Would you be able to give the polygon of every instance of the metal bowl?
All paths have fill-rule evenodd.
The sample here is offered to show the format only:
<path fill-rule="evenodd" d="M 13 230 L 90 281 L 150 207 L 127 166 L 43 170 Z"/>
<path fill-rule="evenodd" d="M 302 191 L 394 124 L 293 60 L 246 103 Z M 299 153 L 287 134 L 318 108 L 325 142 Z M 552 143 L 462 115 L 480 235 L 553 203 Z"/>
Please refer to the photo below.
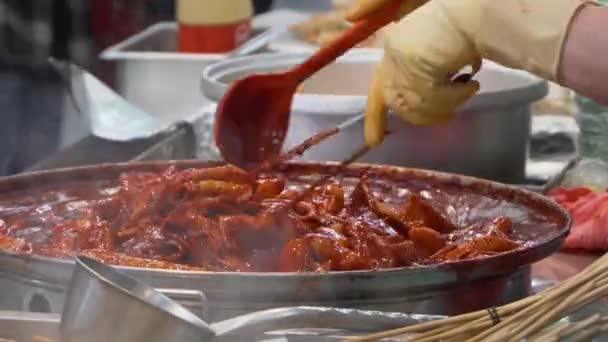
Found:
<path fill-rule="evenodd" d="M 82 256 L 76 258 L 76 263 L 67 296 L 67 300 L 61 319 L 60 331 L 64 342 L 75 342 L 79 341 L 102 342 L 106 341 L 123 342 L 139 341 L 158 342 L 173 340 L 182 341 L 202 341 L 211 340 L 215 335 L 215 331 L 194 314 L 154 289 L 132 277 L 98 261 Z"/>
<path fill-rule="evenodd" d="M 530 265 L 557 251 L 569 230 L 571 221 L 566 211 L 545 197 L 517 188 L 479 179 L 430 171 L 387 166 L 357 164 L 349 167 L 344 173 L 345 178 L 360 176 L 364 172 L 370 173 L 373 180 L 387 181 L 394 187 L 422 186 L 429 189 L 440 188 L 453 189 L 509 204 L 511 213 L 530 212 L 554 223 L 554 228 L 539 235 L 540 242 L 529 247 L 492 257 L 432 266 L 364 271 L 313 273 L 265 273 L 197 272 L 121 267 L 131 275 L 157 288 L 200 290 L 207 295 L 210 315 L 205 321 L 211 322 L 263 309 L 304 305 L 339 307 L 430 314 L 456 314 L 520 299 L 530 294 Z M 4 290 L 0 295 L 0 303 L 9 309 L 17 305 L 17 310 L 32 310 L 32 299 L 47 300 L 50 311 L 60 312 L 74 265 L 73 261 L 30 255 L 22 255 L 4 251 L 0 253 L 0 284 Z M 102 165 L 69 169 L 54 170 L 8 177 L 0 179 L 0 194 L 22 191 L 38 184 L 53 187 L 68 181 L 115 180 L 120 173 L 127 171 L 160 171 L 172 164 L 179 168 L 216 166 L 220 163 L 196 161 L 174 161 Z M 336 163 L 287 163 L 284 171 L 288 178 L 329 173 Z"/>
<path fill-rule="evenodd" d="M 391 115 L 388 121 L 388 128 L 395 132 L 386 141 L 362 158 L 360 162 L 416 167 L 463 174 L 514 184 L 522 184 L 525 177 L 525 168 L 530 127 L 530 105 L 546 96 L 548 89 L 546 82 L 527 73 L 502 67 L 489 61 L 484 61 L 484 66 L 476 78 L 481 84 L 481 91 L 459 110 L 455 119 L 446 124 L 430 127 L 418 127 L 405 124 L 398 117 Z M 368 85 L 371 79 L 373 67 L 383 55 L 381 50 L 363 50 L 348 53 L 304 82 L 293 103 L 290 127 L 284 148 L 290 148 L 323 129 L 332 128 L 350 117 L 362 113 L 364 109 Z M 273 53 L 227 59 L 206 67 L 203 73 L 201 88 L 205 96 L 216 102 L 220 99 L 231 82 L 248 74 L 273 72 L 286 69 L 303 61 L 309 55 L 305 53 Z M 311 149 L 302 157 L 306 160 L 341 160 L 352 153 L 354 147 L 362 145 L 362 125 L 358 124 L 344 130 L 338 135 L 327 140 L 318 148 Z"/>

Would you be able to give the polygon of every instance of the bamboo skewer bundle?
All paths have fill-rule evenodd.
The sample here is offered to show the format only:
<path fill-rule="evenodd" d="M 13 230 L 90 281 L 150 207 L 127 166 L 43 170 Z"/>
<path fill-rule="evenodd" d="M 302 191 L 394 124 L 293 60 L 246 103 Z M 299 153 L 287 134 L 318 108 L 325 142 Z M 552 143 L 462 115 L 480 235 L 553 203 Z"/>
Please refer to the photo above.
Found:
<path fill-rule="evenodd" d="M 558 341 L 564 338 L 568 338 L 572 341 L 585 341 L 594 336 L 607 330 L 608 330 L 608 317 L 596 314 L 580 322 L 574 323 L 567 323 L 553 329 L 549 329 L 528 339 L 529 342 L 543 342 Z"/>
<path fill-rule="evenodd" d="M 489 309 L 383 332 L 366 336 L 349 339 L 351 341 L 374 341 L 385 338 L 408 335 L 407 342 L 456 341 L 480 342 L 491 341 L 520 341 L 526 337 L 529 341 L 556 341 L 567 336 L 572 341 L 583 341 L 604 332 L 608 332 L 608 317 L 595 315 L 581 322 L 564 324 L 548 329 L 549 325 L 570 313 L 603 297 L 608 295 L 608 255 L 607 253 L 576 276 L 545 291 L 513 303 L 496 308 Z"/>

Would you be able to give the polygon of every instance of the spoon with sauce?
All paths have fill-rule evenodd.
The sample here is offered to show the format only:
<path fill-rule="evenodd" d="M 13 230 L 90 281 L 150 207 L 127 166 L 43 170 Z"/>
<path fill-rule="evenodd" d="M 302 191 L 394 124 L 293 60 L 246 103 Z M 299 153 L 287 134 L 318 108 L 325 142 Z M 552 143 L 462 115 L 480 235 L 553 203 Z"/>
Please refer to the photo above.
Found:
<path fill-rule="evenodd" d="M 328 45 L 320 49 L 301 64 L 284 72 L 269 74 L 256 74 L 247 76 L 233 83 L 218 104 L 214 132 L 216 144 L 223 158 L 227 162 L 249 170 L 254 168 L 263 162 L 279 154 L 287 132 L 291 105 L 293 97 L 302 82 L 359 43 L 363 41 L 380 29 L 398 18 L 403 0 L 391 0 L 385 6 L 353 26 Z"/>

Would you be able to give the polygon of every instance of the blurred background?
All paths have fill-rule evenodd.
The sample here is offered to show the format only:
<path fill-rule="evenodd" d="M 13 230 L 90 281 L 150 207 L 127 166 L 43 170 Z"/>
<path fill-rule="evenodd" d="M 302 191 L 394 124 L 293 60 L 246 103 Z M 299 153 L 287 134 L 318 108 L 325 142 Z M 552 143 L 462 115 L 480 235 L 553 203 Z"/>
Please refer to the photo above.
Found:
<path fill-rule="evenodd" d="M 200 50 L 192 53 L 181 46 L 186 31 L 176 20 L 176 0 L 0 0 L 0 106 L 3 120 L 0 126 L 0 176 L 35 170 L 133 159 L 143 148 L 135 143 L 122 145 L 91 138 L 90 105 L 94 101 L 102 113 L 125 119 L 124 108 L 103 107 L 99 89 L 85 89 L 85 106 L 79 106 L 68 93 L 67 83 L 48 62 L 49 57 L 71 62 L 92 74 L 139 110 L 165 125 L 185 120 L 216 102 L 201 93 L 202 71 L 208 66 L 226 58 L 228 50 Z M 367 162 L 421 167 L 468 174 L 513 183 L 540 183 L 561 170 L 574 152 L 574 141 L 579 131 L 573 117 L 573 97 L 570 91 L 550 84 L 547 97 L 542 84 L 526 87 L 518 83 L 526 98 L 511 99 L 509 107 L 484 108 L 478 115 L 468 114 L 442 131 L 419 131 L 395 137 L 375 151 Z M 313 51 L 350 27 L 343 19 L 343 7 L 351 0 L 251 0 L 254 10 L 249 38 L 282 26 L 286 31 L 268 41 L 258 52 L 273 52 L 285 55 Z M 331 105 L 342 115 L 355 115 L 363 102 L 375 56 L 369 53 L 366 62 L 339 65 L 325 74 L 317 75 L 307 91 L 311 94 L 355 95 L 363 101 L 347 108 Z M 310 114 L 318 109 L 315 103 L 315 108 L 305 108 L 291 121 L 298 129 L 292 129 L 287 143 L 299 142 L 323 128 L 333 127 L 336 116 L 328 112 L 326 105 L 318 115 Z M 214 159 L 211 124 L 214 109 L 195 124 L 199 158 Z M 340 146 L 335 140 L 330 146 L 304 157 L 319 160 L 337 160 L 348 154 L 348 149 L 360 135 L 356 126 Z M 415 134 L 436 134 L 458 140 L 458 143 L 428 144 L 426 153 L 402 153 L 407 147 L 419 152 L 421 147 L 415 140 Z M 487 89 L 510 89 L 512 80 L 502 72 L 489 72 L 482 79 Z M 207 36 L 190 36 L 195 44 L 213 41 L 226 41 L 225 36 L 207 32 Z M 382 34 L 378 34 L 360 47 L 380 51 Z M 608 155 L 607 148 L 597 149 L 596 135 L 580 146 L 591 146 L 597 154 Z M 584 122 L 591 132 L 600 126 L 594 116 Z M 585 112 L 600 111 L 587 100 Z M 503 152 L 501 163 L 494 161 L 497 149 Z M 323 102 L 347 101 L 339 96 Z M 201 27 L 219 18 L 205 18 Z M 222 18 L 221 26 L 234 19 Z M 220 15 L 230 16 L 232 12 L 222 10 Z M 74 78 L 72 73 L 70 87 L 74 90 Z M 112 127 L 124 127 L 115 120 Z M 486 167 L 492 172 L 477 172 Z M 156 139 L 145 146 L 155 146 Z M 134 149 L 125 154 L 126 146 Z"/>
<path fill-rule="evenodd" d="M 69 110 L 60 78 L 51 68 L 47 61 L 49 57 L 71 61 L 90 71 L 107 84 L 114 85 L 115 70 L 112 64 L 103 62 L 97 57 L 104 49 L 129 37 L 160 21 L 175 21 L 175 0 L 0 0 L 0 105 L 3 123 L 0 127 L 0 175 L 17 173 L 76 139 L 70 136 L 70 127 L 63 124 Z M 331 7 L 331 0 L 254 0 L 256 14 L 279 8 L 291 8 L 307 11 L 320 11 Z"/>

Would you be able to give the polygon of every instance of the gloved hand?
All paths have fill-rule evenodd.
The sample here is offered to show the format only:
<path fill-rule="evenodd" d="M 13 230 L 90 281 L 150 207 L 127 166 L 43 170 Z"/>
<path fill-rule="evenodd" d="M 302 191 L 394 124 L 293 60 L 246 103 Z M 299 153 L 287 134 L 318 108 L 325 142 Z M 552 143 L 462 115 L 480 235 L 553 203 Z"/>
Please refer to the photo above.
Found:
<path fill-rule="evenodd" d="M 390 108 L 408 122 L 420 125 L 426 125 L 449 120 L 457 108 L 465 102 L 478 91 L 479 85 L 477 81 L 455 82 L 451 80 L 464 66 L 472 66 L 476 72 L 481 65 L 482 58 L 487 58 L 509 67 L 523 69 L 539 76 L 559 83 L 558 71 L 563 44 L 567 34 L 571 20 L 582 5 L 591 1 L 567 0 L 432 0 L 405 17 L 397 24 L 389 28 L 385 34 L 385 56 L 377 67 L 369 89 L 364 136 L 367 144 L 373 146 L 383 142 L 386 108 Z"/>

